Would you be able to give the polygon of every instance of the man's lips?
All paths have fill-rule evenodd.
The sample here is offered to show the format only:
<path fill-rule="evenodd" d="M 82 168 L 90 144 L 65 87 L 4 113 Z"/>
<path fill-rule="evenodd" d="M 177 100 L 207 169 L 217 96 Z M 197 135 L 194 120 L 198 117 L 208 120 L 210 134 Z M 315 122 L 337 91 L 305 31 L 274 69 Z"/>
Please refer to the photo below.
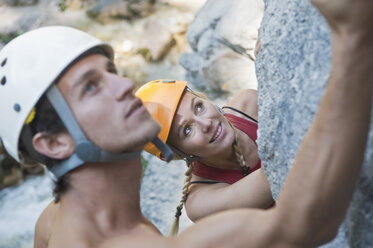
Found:
<path fill-rule="evenodd" d="M 133 114 L 135 111 L 143 106 L 142 101 L 138 98 L 137 98 L 130 104 L 129 109 L 126 115 L 126 118 Z"/>

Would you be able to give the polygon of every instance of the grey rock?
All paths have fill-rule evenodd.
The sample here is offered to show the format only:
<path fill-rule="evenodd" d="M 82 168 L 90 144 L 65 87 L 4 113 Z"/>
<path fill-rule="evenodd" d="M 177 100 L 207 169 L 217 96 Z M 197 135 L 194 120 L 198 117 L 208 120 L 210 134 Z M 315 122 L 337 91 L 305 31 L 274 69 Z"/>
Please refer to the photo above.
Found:
<path fill-rule="evenodd" d="M 144 54 L 146 59 L 150 61 L 159 61 L 163 59 L 169 51 L 176 43 L 172 33 L 168 28 L 165 23 L 161 22 L 160 20 L 154 19 L 150 19 L 145 23 L 144 28 L 143 38 L 140 42 L 141 44 L 139 45 L 140 49 L 145 49 L 148 53 Z"/>
<path fill-rule="evenodd" d="M 256 69 L 258 80 L 259 104 L 259 132 L 258 145 L 260 156 L 269 179 L 274 198 L 277 199 L 287 174 L 291 166 L 297 150 L 316 113 L 329 76 L 330 64 L 330 47 L 329 30 L 324 20 L 308 0 L 267 1 L 261 28 L 261 41 L 262 47 L 256 61 Z M 373 132 L 371 127 L 362 172 L 346 217 L 338 233 L 337 239 L 322 247 L 373 247 L 373 193 Z"/>
<path fill-rule="evenodd" d="M 0 3 L 1 6 L 2 2 L 6 5 L 11 6 L 21 6 L 34 5 L 38 3 L 38 0 L 1 0 Z"/>
<path fill-rule="evenodd" d="M 263 10 L 263 2 L 260 0 L 239 0 L 233 1 L 215 0 L 208 0 L 205 4 L 198 12 L 187 32 L 187 37 L 193 51 L 192 53 L 183 54 L 180 59 L 180 63 L 187 70 L 186 79 L 197 88 L 203 89 L 209 91 L 225 91 L 234 93 L 246 88 L 257 88 L 257 81 L 255 75 L 254 61 L 255 57 L 253 53 L 256 41 Z"/>
<path fill-rule="evenodd" d="M 33 247 L 33 240 L 35 225 L 36 222 L 43 209 L 52 201 L 52 194 L 53 182 L 46 174 L 45 176 L 31 177 L 23 184 L 4 189 L 0 191 L 0 219 L 2 220 L 0 224 L 0 247 L 3 248 L 9 248 L 7 247 L 18 248 Z"/>
<path fill-rule="evenodd" d="M 118 18 L 129 19 L 136 17 L 143 17 L 148 15 L 154 10 L 153 6 L 154 0 L 129 0 L 125 1 L 121 0 L 99 0 L 98 3 L 89 10 L 88 13 L 91 17 L 95 17 L 98 20 L 103 23 L 109 23 Z"/>
<path fill-rule="evenodd" d="M 187 167 L 183 161 L 172 161 L 169 163 L 163 162 L 156 157 L 144 152 L 143 153 L 144 158 L 148 161 L 148 165 L 144 175 L 141 187 L 141 207 L 143 214 L 153 222 L 164 235 L 168 235 L 171 226 L 173 221 L 177 206 L 181 198 L 184 176 Z M 180 231 L 183 230 L 193 223 L 187 218 L 184 208 L 180 220 Z"/>
<path fill-rule="evenodd" d="M 7 34 L 20 34 L 29 30 L 37 28 L 47 21 L 47 17 L 50 11 L 48 7 L 53 4 L 56 4 L 56 9 L 57 7 L 56 0 L 50 0 L 49 2 L 46 0 L 38 0 L 37 4 L 25 6 L 0 6 L 0 14 L 1 18 L 0 27 L 0 33 Z"/>

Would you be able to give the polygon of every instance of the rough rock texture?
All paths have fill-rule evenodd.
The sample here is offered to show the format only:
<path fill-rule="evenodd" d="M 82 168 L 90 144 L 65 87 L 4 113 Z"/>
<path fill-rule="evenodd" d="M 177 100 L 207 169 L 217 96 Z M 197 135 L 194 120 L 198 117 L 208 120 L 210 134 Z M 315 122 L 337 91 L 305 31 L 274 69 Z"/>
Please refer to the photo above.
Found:
<path fill-rule="evenodd" d="M 37 0 L 2 0 L 1 2 L 0 0 L 0 5 L 4 4 L 3 3 L 8 5 L 11 6 L 23 6 L 36 4 L 39 1 Z"/>
<path fill-rule="evenodd" d="M 155 1 L 153 0 L 125 0 L 127 1 L 119 0 L 99 0 L 97 4 L 92 8 L 88 12 L 90 16 L 95 17 L 101 22 L 104 23 L 113 22 L 109 19 L 119 19 L 117 18 L 126 19 L 130 19 L 136 17 L 143 17 L 148 15 L 154 11 L 153 5 Z"/>
<path fill-rule="evenodd" d="M 303 137 L 315 115 L 329 75 L 330 63 L 330 49 L 329 30 L 325 22 L 316 9 L 311 6 L 307 0 L 267 1 L 261 28 L 261 39 L 262 47 L 256 62 L 256 68 L 258 80 L 259 102 L 259 151 L 270 182 L 274 197 L 277 198 L 299 145 Z M 373 133 L 371 129 L 363 168 L 346 218 L 339 231 L 337 238 L 325 247 L 373 247 L 373 179 Z"/>
<path fill-rule="evenodd" d="M 175 44 L 176 43 L 172 33 L 170 29 L 168 29 L 167 24 L 155 18 L 147 21 L 144 26 L 144 33 L 143 38 L 140 42 L 140 49 L 144 49 L 145 55 L 144 53 L 145 58 L 149 61 L 161 61 L 164 57 Z"/>
<path fill-rule="evenodd" d="M 194 52 L 185 54 L 180 58 L 180 62 L 187 71 L 186 77 L 188 81 L 197 87 L 217 91 L 225 90 L 229 92 L 236 92 L 245 88 L 257 88 L 257 81 L 255 75 L 253 50 L 255 46 L 259 26 L 263 11 L 263 4 L 262 0 L 235 0 L 233 5 L 231 1 L 217 0 L 209 0 L 205 4 L 198 12 L 194 20 L 189 27 L 187 34 L 188 40 Z"/>
<path fill-rule="evenodd" d="M 144 158 L 148 161 L 148 165 L 144 175 L 141 187 L 141 208 L 144 215 L 152 221 L 163 234 L 167 236 L 175 216 L 176 208 L 181 198 L 184 178 L 184 174 L 187 168 L 184 161 L 173 161 L 169 163 L 164 162 L 153 156 L 143 151 Z M 185 212 L 184 208 L 180 220 L 180 232 L 192 224 Z"/>

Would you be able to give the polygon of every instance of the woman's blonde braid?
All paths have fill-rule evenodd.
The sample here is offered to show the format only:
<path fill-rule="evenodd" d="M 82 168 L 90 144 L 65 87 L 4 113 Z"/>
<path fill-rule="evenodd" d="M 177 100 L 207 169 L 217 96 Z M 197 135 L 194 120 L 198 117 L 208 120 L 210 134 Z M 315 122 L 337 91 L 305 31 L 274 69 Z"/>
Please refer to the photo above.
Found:
<path fill-rule="evenodd" d="M 186 172 L 185 173 L 185 178 L 182 192 L 182 196 L 179 204 L 176 209 L 175 218 L 170 230 L 169 235 L 170 237 L 175 236 L 178 234 L 179 226 L 179 219 L 182 213 L 183 206 L 187 199 L 189 186 L 191 181 L 193 168 L 192 162 L 186 160 L 187 167 L 188 167 Z"/>
<path fill-rule="evenodd" d="M 232 124 L 228 121 L 228 122 L 232 128 L 234 133 L 235 138 L 233 144 L 233 149 L 237 160 L 241 167 L 243 176 L 245 176 L 249 174 L 250 167 L 246 165 L 246 161 L 244 160 L 244 156 L 243 156 L 241 148 L 238 142 L 238 135 L 235 129 Z"/>

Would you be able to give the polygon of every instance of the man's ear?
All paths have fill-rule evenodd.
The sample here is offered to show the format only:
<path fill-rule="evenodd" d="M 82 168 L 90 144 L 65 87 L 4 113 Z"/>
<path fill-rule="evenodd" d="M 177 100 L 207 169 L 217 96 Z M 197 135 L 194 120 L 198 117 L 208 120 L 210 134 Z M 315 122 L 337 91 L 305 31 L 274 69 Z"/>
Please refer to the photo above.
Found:
<path fill-rule="evenodd" d="M 73 153 L 75 149 L 75 143 L 71 135 L 67 132 L 61 132 L 54 134 L 48 134 L 44 132 L 40 132 L 35 134 L 32 141 L 35 149 L 39 153 L 51 158 L 58 159 L 64 159 L 70 157 Z"/>

